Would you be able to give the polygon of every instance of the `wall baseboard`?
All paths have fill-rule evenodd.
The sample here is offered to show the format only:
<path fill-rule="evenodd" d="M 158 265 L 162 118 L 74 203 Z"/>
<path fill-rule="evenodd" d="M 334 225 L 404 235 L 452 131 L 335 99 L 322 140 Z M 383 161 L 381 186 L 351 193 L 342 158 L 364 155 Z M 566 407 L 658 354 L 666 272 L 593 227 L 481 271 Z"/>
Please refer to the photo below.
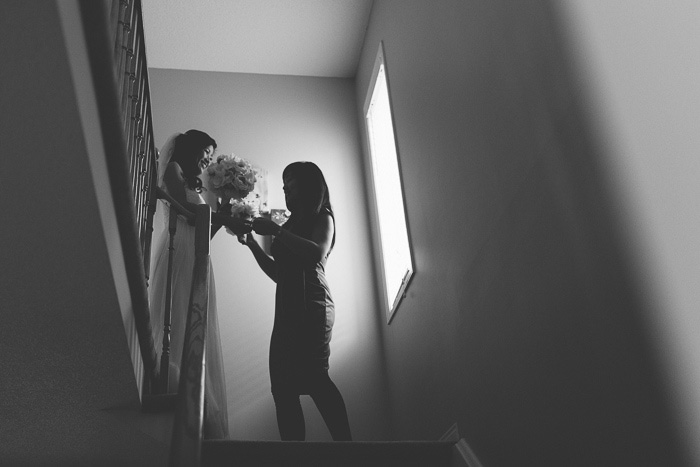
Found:
<path fill-rule="evenodd" d="M 455 443 L 459 441 L 461 437 L 460 437 L 458 428 L 457 423 L 454 423 L 442 436 L 439 440 L 442 441 L 451 441 L 455 442 Z"/>
<path fill-rule="evenodd" d="M 455 422 L 440 439 L 440 441 L 450 441 L 455 443 L 453 447 L 453 453 L 451 465 L 453 467 L 483 467 L 475 454 L 469 446 L 465 439 L 460 436 L 457 424 Z"/>
<path fill-rule="evenodd" d="M 464 438 L 461 438 L 455 445 L 453 449 L 453 466 L 456 467 L 459 465 L 466 467 L 483 467 L 477 457 L 471 449 Z"/>

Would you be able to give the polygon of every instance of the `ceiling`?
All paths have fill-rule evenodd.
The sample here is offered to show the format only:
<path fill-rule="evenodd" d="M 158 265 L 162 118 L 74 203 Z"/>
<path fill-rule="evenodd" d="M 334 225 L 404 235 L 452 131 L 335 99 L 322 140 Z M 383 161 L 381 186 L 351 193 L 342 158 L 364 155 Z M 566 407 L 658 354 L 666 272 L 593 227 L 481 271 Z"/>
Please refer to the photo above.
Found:
<path fill-rule="evenodd" d="M 373 0 L 142 0 L 147 59 L 149 67 L 189 70 L 349 78 L 355 76 Z"/>

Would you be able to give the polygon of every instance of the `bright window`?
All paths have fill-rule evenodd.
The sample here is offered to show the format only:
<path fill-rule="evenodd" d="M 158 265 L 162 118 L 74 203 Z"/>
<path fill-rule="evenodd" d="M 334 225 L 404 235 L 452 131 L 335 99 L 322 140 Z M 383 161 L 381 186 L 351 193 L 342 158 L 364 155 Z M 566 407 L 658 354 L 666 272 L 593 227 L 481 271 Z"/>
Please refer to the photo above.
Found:
<path fill-rule="evenodd" d="M 381 255 L 381 268 L 383 279 L 383 289 L 388 321 L 392 318 L 403 296 L 414 271 L 406 220 L 402 187 L 399 168 L 399 161 L 397 152 L 383 49 L 380 45 L 364 109 L 368 137 L 369 153 L 371 161 L 372 181 L 376 210 L 378 245 Z"/>

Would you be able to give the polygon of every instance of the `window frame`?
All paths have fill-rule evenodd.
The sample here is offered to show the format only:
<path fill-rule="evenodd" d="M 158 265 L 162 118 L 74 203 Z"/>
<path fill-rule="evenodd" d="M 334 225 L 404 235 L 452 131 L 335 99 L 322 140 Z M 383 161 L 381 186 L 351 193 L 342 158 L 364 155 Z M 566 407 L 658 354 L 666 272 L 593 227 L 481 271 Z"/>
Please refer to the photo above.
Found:
<path fill-rule="evenodd" d="M 374 248 L 376 253 L 374 258 L 375 268 L 379 277 L 381 306 L 385 314 L 388 324 L 390 324 L 403 300 L 406 296 L 406 292 L 416 272 L 414 256 L 406 207 L 405 193 L 401 167 L 401 161 L 393 109 L 389 76 L 385 56 L 383 41 L 380 41 L 376 57 L 365 97 L 362 117 L 364 122 L 366 159 L 366 171 L 368 175 L 368 189 L 370 201 L 372 218 L 372 235 Z M 379 209 L 377 199 L 371 136 L 368 114 L 381 68 L 383 68 L 392 127 L 394 145 L 396 154 L 396 161 L 398 172 L 398 183 L 401 190 L 402 210 L 405 222 L 410 267 L 405 273 L 396 295 L 391 302 L 388 296 L 386 270 L 384 258 L 384 251 L 379 216 Z"/>

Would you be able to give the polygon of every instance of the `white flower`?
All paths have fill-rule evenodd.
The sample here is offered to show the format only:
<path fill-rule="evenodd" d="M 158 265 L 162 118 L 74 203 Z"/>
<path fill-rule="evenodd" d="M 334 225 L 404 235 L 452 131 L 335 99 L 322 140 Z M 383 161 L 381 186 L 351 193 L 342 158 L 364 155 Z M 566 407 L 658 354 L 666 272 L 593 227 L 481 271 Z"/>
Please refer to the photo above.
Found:
<path fill-rule="evenodd" d="M 252 201 L 234 201 L 232 204 L 231 214 L 234 217 L 249 219 L 259 216 L 259 210 Z"/>
<path fill-rule="evenodd" d="M 226 200 L 232 199 L 239 200 L 243 199 L 254 189 L 257 178 L 257 173 L 250 162 L 232 154 L 230 155 L 220 155 L 215 162 L 206 169 L 209 175 L 207 184 L 207 188 L 213 192 L 219 197 Z"/>
<path fill-rule="evenodd" d="M 208 170 L 209 176 L 208 182 L 212 188 L 220 189 L 224 185 L 225 181 L 225 175 L 223 171 L 215 169 L 213 170 Z"/>

